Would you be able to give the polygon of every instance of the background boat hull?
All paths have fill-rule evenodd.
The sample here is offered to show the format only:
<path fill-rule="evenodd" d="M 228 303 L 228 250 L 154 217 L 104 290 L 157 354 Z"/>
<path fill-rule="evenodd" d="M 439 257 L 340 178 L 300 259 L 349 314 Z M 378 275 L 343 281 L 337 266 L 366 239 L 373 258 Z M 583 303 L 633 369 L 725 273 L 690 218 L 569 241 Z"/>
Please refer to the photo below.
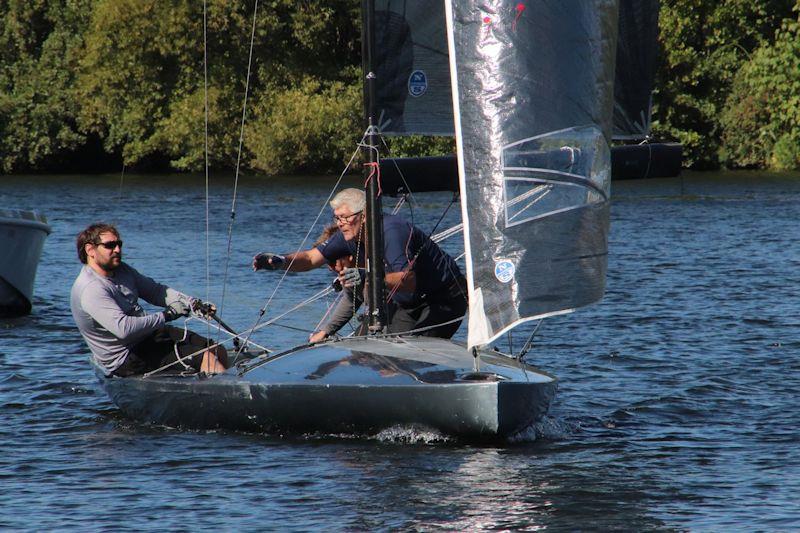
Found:
<path fill-rule="evenodd" d="M 0 316 L 5 317 L 26 315 L 31 311 L 34 283 L 38 264 L 46 238 L 51 231 L 44 217 L 34 212 L 13 210 L 0 210 L 0 270 Z"/>

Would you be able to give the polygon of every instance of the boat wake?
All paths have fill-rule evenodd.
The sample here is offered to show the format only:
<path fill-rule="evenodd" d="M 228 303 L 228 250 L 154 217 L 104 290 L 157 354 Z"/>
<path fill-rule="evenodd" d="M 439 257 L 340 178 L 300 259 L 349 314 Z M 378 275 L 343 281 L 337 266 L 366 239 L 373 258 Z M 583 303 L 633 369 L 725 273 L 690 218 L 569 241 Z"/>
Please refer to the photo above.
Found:
<path fill-rule="evenodd" d="M 567 439 L 580 430 L 580 424 L 563 419 L 559 419 L 552 416 L 545 416 L 544 418 L 507 439 L 509 443 L 524 443 L 533 442 L 539 440 L 558 441 Z"/>
<path fill-rule="evenodd" d="M 436 430 L 419 426 L 394 426 L 385 429 L 376 434 L 373 438 L 381 442 L 387 443 L 410 444 L 438 444 L 452 442 L 452 437 L 447 436 Z"/>

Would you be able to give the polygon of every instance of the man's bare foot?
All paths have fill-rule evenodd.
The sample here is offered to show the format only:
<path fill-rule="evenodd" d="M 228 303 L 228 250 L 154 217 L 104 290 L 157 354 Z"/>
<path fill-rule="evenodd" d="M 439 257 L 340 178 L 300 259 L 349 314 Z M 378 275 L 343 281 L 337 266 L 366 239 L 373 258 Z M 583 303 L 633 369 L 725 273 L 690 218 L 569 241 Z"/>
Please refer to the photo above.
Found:
<path fill-rule="evenodd" d="M 203 360 L 201 364 L 201 372 L 208 374 L 216 374 L 221 373 L 225 371 L 225 367 L 222 365 L 214 354 L 207 351 L 204 355 Z"/>

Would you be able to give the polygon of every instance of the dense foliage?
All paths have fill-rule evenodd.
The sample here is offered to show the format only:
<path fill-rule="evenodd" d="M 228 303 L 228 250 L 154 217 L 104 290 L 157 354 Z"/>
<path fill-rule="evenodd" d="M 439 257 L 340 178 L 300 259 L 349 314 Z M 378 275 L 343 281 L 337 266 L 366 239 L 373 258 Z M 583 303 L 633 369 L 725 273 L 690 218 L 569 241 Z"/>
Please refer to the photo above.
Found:
<path fill-rule="evenodd" d="M 724 135 L 722 117 L 727 111 L 726 105 L 736 104 L 727 100 L 734 82 L 740 76 L 739 71 L 751 58 L 755 51 L 772 45 L 777 30 L 787 17 L 798 16 L 791 9 L 800 5 L 797 0 L 723 0 L 716 2 L 704 0 L 662 0 L 660 16 L 660 42 L 662 49 L 662 62 L 658 69 L 655 83 L 654 132 L 656 137 L 675 139 L 683 144 L 685 162 L 696 168 L 716 168 L 723 162 L 736 163 L 730 159 L 720 160 L 725 151 L 722 144 Z"/>
<path fill-rule="evenodd" d="M 739 166 L 766 166 L 779 170 L 800 169 L 800 23 L 796 20 L 786 20 L 773 43 L 759 48 L 738 72 L 722 116 L 724 158 L 729 164 Z"/>
<path fill-rule="evenodd" d="M 0 0 L 0 172 L 89 168 L 104 170 L 126 167 L 195 170 L 203 168 L 205 156 L 203 3 L 195 0 Z M 352 153 L 360 131 L 360 3 L 356 0 L 260 0 L 256 19 L 245 131 L 240 132 L 255 1 L 207 0 L 209 156 L 211 166 L 229 168 L 236 164 L 242 135 L 242 166 L 264 174 L 339 171 Z M 800 0 L 662 0 L 660 60 L 654 97 L 654 137 L 684 143 L 686 163 L 695 168 L 714 168 L 720 165 L 800 169 Z M 390 138 L 394 155 L 438 154 L 452 150 L 452 139 Z"/>

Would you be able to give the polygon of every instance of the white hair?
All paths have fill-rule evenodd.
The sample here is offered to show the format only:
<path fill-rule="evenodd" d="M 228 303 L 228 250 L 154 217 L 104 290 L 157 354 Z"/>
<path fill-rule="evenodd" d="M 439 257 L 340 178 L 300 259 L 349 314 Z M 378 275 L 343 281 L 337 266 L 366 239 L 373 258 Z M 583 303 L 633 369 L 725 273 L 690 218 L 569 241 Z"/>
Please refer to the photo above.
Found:
<path fill-rule="evenodd" d="M 366 206 L 366 196 L 363 190 L 355 188 L 348 188 L 342 190 L 334 196 L 329 205 L 335 210 L 345 206 L 349 207 L 352 213 L 356 213 L 364 210 Z"/>

